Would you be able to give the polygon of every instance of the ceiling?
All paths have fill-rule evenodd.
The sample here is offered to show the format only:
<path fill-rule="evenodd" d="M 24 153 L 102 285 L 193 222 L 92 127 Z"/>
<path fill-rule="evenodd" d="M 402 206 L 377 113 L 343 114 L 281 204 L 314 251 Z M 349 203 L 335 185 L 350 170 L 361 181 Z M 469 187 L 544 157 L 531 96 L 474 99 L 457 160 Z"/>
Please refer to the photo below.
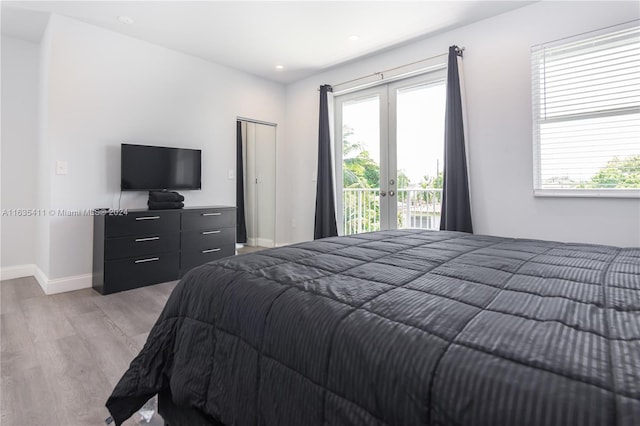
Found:
<path fill-rule="evenodd" d="M 254 1 L 2 1 L 2 34 L 37 42 L 41 39 L 49 13 L 56 13 L 247 72 L 282 83 L 290 83 L 339 64 L 490 17 L 530 4 L 525 1 Z M 118 21 L 119 16 L 130 16 L 135 22 L 129 26 Z M 358 36 L 358 40 L 349 40 L 350 36 Z M 282 65 L 283 69 L 276 69 L 276 65 Z"/>

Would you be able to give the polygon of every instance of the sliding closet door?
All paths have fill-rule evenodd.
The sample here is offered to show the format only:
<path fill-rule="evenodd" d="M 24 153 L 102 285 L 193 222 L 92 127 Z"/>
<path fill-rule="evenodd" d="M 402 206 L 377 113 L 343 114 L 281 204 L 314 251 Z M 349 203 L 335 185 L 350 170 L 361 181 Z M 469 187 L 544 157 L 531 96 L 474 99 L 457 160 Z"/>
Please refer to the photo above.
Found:
<path fill-rule="evenodd" d="M 245 209 L 246 214 L 247 242 L 249 246 L 257 246 L 258 224 L 258 210 L 257 184 L 256 186 L 257 176 L 256 133 L 256 127 L 255 123 L 247 122 L 243 122 L 242 126 L 245 130 L 246 139 L 246 146 L 245 185 L 245 198 L 246 202 Z"/>
<path fill-rule="evenodd" d="M 246 204 L 245 205 L 245 213 L 247 229 L 247 246 L 275 247 L 275 202 L 276 180 L 276 126 L 246 121 L 241 121 L 241 125 L 246 144 L 245 153 L 245 174 L 244 187 Z"/>
<path fill-rule="evenodd" d="M 256 196 L 257 221 L 256 245 L 264 247 L 275 247 L 275 214 L 276 150 L 275 144 L 276 132 L 276 127 L 271 125 L 255 124 L 255 132 L 256 174 L 255 178 Z"/>

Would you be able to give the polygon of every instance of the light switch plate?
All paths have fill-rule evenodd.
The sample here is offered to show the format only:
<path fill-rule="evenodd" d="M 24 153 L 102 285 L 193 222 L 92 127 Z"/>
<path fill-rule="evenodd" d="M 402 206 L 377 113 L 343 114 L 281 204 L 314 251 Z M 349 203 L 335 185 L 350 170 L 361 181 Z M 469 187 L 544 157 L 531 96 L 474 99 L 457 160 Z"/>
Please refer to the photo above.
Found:
<path fill-rule="evenodd" d="M 59 175 L 67 175 L 68 173 L 68 165 L 67 161 L 62 161 L 60 160 L 56 162 L 56 174 Z"/>

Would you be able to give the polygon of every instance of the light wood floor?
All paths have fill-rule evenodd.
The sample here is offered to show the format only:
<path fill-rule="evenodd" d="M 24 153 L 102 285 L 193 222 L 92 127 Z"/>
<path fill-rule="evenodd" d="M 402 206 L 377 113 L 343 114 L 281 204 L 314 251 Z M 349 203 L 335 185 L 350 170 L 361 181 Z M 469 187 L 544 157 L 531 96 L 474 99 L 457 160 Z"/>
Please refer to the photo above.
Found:
<path fill-rule="evenodd" d="M 246 245 L 240 248 L 237 248 L 237 254 L 246 254 L 255 252 L 267 249 L 267 247 L 257 246 L 250 246 Z"/>
<path fill-rule="evenodd" d="M 33 278 L 20 278 L 0 282 L 0 357 L 0 409 L 2 426 L 102 425 L 109 414 L 104 405 L 113 388 L 142 346 L 176 283 L 165 283 L 110 295 L 104 297 L 91 288 L 47 297 Z M 149 425 L 162 425 L 162 419 L 156 414 Z M 140 424 L 132 418 L 126 425 Z"/>

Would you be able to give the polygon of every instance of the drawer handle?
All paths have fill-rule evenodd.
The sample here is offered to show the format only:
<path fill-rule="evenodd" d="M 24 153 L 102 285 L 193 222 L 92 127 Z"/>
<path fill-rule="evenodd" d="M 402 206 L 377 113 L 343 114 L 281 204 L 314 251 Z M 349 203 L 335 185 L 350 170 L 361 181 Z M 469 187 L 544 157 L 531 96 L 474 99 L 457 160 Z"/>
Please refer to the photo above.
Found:
<path fill-rule="evenodd" d="M 214 249 L 203 250 L 202 253 L 203 254 L 205 254 L 219 251 L 222 249 L 218 248 L 214 248 Z"/>
<path fill-rule="evenodd" d="M 140 238 L 135 239 L 135 242 L 144 242 L 158 240 L 161 238 L 158 236 L 154 236 L 156 237 Z"/>
<path fill-rule="evenodd" d="M 212 231 L 206 231 L 202 232 L 202 235 L 204 235 L 217 234 L 221 232 L 220 230 L 216 230 Z"/>
<path fill-rule="evenodd" d="M 136 221 L 145 220 L 153 220 L 160 219 L 160 216 L 148 216 L 144 217 L 139 217 L 135 218 Z"/>
<path fill-rule="evenodd" d="M 145 259 L 135 260 L 135 262 L 136 264 L 150 262 L 157 261 L 161 258 L 157 257 L 152 257 L 154 258 L 149 258 Z"/>
<path fill-rule="evenodd" d="M 202 216 L 219 216 L 223 213 L 219 212 L 214 212 L 216 213 L 202 213 Z"/>

